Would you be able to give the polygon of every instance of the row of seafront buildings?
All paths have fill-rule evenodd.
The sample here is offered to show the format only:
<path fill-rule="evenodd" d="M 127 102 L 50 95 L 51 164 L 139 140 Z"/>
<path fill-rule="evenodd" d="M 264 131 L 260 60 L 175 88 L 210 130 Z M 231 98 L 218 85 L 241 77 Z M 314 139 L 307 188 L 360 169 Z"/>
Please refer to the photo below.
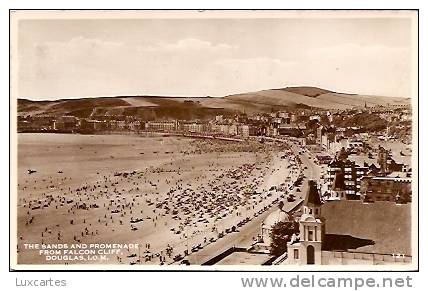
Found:
<path fill-rule="evenodd" d="M 81 118 L 73 116 L 63 116 L 41 115 L 25 117 L 18 117 L 18 132 L 64 132 L 68 133 L 89 132 L 124 131 L 130 131 L 137 132 L 140 130 L 144 129 L 144 123 L 134 118 L 128 117 L 116 119 Z"/>
<path fill-rule="evenodd" d="M 247 137 L 257 135 L 261 129 L 257 126 L 240 123 L 211 122 L 193 121 L 180 121 L 175 120 L 171 121 L 149 121 L 145 122 L 144 130 L 148 131 L 172 133 L 177 132 L 185 132 L 199 134 L 218 134 L 228 136 L 236 136 Z"/>
<path fill-rule="evenodd" d="M 229 136 L 281 136 L 304 137 L 310 141 L 314 124 L 334 124 L 335 119 L 340 119 L 342 115 L 351 116 L 363 112 L 363 110 L 328 111 L 319 109 L 299 109 L 290 112 L 280 111 L 268 113 L 260 113 L 247 116 L 245 113 L 237 113 L 233 115 L 218 115 L 209 120 L 180 120 L 164 118 L 158 118 L 154 120 L 149 120 L 135 116 L 113 115 L 96 115 L 92 114 L 88 117 L 80 117 L 68 115 L 60 116 L 45 114 L 18 116 L 18 131 L 23 132 L 95 132 L 122 131 L 137 132 L 141 131 L 158 132 L 188 132 L 200 134 L 219 134 Z M 352 128 L 335 128 L 333 134 L 328 127 L 320 126 L 316 134 L 316 141 L 324 145 L 332 151 L 336 151 L 340 145 L 341 137 L 360 130 L 358 127 Z M 392 109 L 385 107 L 364 108 L 364 111 L 373 110 L 373 114 L 383 114 L 391 120 L 411 119 L 411 111 L 407 108 Z"/>
<path fill-rule="evenodd" d="M 227 136 L 235 136 L 246 137 L 259 135 L 270 136 L 278 135 L 282 130 L 282 133 L 295 133 L 305 129 L 305 125 L 282 125 L 280 128 L 279 123 L 271 123 L 272 118 L 268 118 L 258 115 L 251 119 L 240 120 L 236 118 L 224 118 L 221 115 L 212 120 L 194 120 L 190 121 L 184 120 L 154 120 L 144 121 L 131 117 L 109 118 L 101 117 L 81 118 L 73 116 L 63 116 L 39 115 L 40 116 L 22 117 L 18 117 L 18 132 L 45 132 L 94 133 L 117 132 L 149 132 L 170 133 L 185 132 L 197 134 L 215 134 Z M 276 122 L 281 122 L 283 118 L 276 118 Z"/>
<path fill-rule="evenodd" d="M 18 131 L 23 132 L 27 131 L 32 132 L 81 132 L 130 131 L 173 132 L 189 132 L 201 134 L 205 133 L 210 134 L 215 133 L 230 136 L 253 136 L 257 135 L 268 136 L 288 135 L 291 136 L 304 136 L 303 131 L 305 131 L 307 122 L 315 120 L 320 120 L 319 112 L 306 109 L 293 112 L 288 112 L 280 111 L 268 113 L 261 113 L 248 116 L 244 113 L 237 113 L 234 115 L 218 115 L 209 120 L 179 120 L 167 118 L 158 118 L 154 120 L 149 120 L 132 116 L 115 115 L 107 116 L 97 116 L 92 114 L 88 117 L 80 117 L 68 115 L 60 116 L 45 114 L 18 116 Z"/>
<path fill-rule="evenodd" d="M 84 118 L 72 116 L 64 116 L 42 115 L 24 117 L 19 115 L 18 120 L 18 131 L 23 132 L 97 132 L 120 131 L 130 131 L 137 132 L 141 131 L 170 133 L 179 132 L 187 132 L 201 134 L 219 134 L 229 136 L 239 136 L 243 137 L 254 136 L 283 136 L 304 137 L 304 133 L 307 129 L 306 123 L 313 120 L 319 120 L 319 115 L 311 115 L 307 112 L 303 112 L 299 115 L 282 112 L 267 114 L 259 114 L 249 117 L 245 115 L 237 115 L 233 117 L 226 117 L 220 115 L 211 120 L 182 120 L 168 119 L 146 120 L 139 119 L 132 116 L 93 116 L 89 118 Z"/>

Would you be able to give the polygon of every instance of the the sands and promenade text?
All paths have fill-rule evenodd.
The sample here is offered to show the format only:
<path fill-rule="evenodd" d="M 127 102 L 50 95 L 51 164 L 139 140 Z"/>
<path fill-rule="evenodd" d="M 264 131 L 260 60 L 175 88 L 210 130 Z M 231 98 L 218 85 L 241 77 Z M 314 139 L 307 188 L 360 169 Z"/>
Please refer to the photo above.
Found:
<path fill-rule="evenodd" d="M 107 261 L 112 256 L 122 255 L 122 250 L 138 249 L 140 245 L 136 244 L 104 243 L 95 243 L 87 244 L 83 243 L 67 244 L 39 244 L 24 244 L 24 248 L 27 250 L 32 250 L 37 251 L 39 255 L 44 257 L 46 261 L 65 261 L 63 262 L 72 261 Z"/>

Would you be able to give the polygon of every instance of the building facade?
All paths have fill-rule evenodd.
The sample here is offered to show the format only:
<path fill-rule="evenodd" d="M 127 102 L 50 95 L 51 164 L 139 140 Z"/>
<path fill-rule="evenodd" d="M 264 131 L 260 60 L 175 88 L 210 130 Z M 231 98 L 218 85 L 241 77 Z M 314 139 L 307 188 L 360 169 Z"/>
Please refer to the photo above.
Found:
<path fill-rule="evenodd" d="M 357 194 L 358 195 L 356 186 L 357 182 L 357 174 L 355 162 L 353 162 L 347 159 L 343 160 L 336 159 L 328 164 L 326 178 L 325 176 L 325 181 L 327 185 L 327 191 L 326 196 L 331 198 L 333 187 L 333 183 L 337 175 L 343 176 L 343 189 L 347 199 L 355 199 Z"/>
<path fill-rule="evenodd" d="M 362 178 L 361 189 L 361 201 L 366 202 L 387 201 L 394 202 L 402 204 L 412 202 L 412 190 L 411 186 L 412 178 L 406 173 L 397 173 L 396 176 L 393 172 L 393 174 L 384 177 L 376 176 L 372 177 L 368 176 Z"/>

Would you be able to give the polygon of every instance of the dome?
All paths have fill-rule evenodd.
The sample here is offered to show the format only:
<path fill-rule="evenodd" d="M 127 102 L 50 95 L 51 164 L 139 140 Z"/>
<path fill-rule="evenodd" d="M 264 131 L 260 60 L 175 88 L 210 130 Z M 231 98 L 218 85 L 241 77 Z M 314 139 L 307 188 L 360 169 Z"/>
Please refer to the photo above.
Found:
<path fill-rule="evenodd" d="M 303 214 L 300 219 L 300 221 L 306 222 L 310 222 L 310 221 L 314 222 L 317 220 L 312 216 L 314 215 L 308 214 Z"/>
<path fill-rule="evenodd" d="M 273 212 L 264 220 L 263 225 L 264 223 L 264 228 L 272 228 L 276 223 L 281 222 L 288 222 L 290 221 L 288 213 L 283 210 L 279 209 L 277 209 L 277 210 Z"/>

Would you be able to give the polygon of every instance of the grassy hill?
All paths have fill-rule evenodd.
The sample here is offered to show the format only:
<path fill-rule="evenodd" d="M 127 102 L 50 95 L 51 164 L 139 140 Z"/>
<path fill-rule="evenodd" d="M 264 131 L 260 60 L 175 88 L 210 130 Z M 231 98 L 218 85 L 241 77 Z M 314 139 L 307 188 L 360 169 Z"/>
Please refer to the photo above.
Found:
<path fill-rule="evenodd" d="M 55 116 L 70 115 L 89 118 L 95 116 L 133 116 L 145 119 L 154 119 L 158 118 L 165 119 L 200 119 L 211 118 L 219 114 L 229 114 L 233 112 L 222 107 L 212 107 L 203 105 L 195 98 L 154 97 L 143 97 L 133 96 L 131 97 L 105 97 L 74 99 L 68 99 L 52 101 L 34 101 L 23 99 L 18 99 L 18 115 L 24 116 L 29 115 L 51 115 Z"/>
<path fill-rule="evenodd" d="M 306 86 L 302 87 L 289 87 L 278 89 L 273 89 L 276 90 L 280 90 L 306 96 L 311 97 L 317 97 L 323 94 L 330 93 L 334 93 L 334 92 L 327 90 L 315 87 L 309 87 Z"/>
<path fill-rule="evenodd" d="M 73 99 L 64 99 L 52 101 L 33 101 L 25 99 L 18 99 L 18 114 L 22 116 L 46 114 L 58 116 L 63 115 L 72 115 L 80 117 L 124 115 L 130 115 L 142 118 L 189 119 L 207 119 L 219 114 L 229 115 L 238 112 L 245 112 L 250 114 L 301 108 L 343 109 L 347 109 L 366 104 L 370 106 L 392 104 L 409 104 L 411 99 L 338 93 L 315 87 L 286 87 L 288 88 L 273 89 L 247 93 L 231 95 L 223 97 L 184 97 L 162 96 L 132 96 L 100 97 Z"/>
<path fill-rule="evenodd" d="M 265 90 L 256 92 L 226 96 L 225 98 L 234 101 L 261 104 L 268 106 L 282 105 L 290 107 L 295 107 L 303 105 L 319 108 L 328 109 L 349 109 L 358 106 L 364 106 L 365 102 L 369 106 L 393 104 L 410 104 L 410 98 L 404 98 L 377 96 L 373 96 L 352 94 L 338 93 L 327 90 L 314 87 L 289 87 L 287 88 Z"/>

